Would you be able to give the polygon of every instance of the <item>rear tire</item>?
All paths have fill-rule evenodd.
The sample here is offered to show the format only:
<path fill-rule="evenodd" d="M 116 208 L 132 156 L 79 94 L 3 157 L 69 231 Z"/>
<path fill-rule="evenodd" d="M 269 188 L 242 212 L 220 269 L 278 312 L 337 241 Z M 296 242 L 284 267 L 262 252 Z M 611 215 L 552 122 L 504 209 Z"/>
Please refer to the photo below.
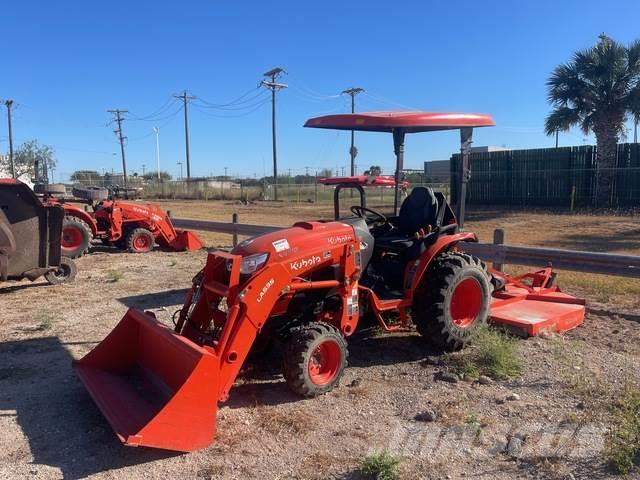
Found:
<path fill-rule="evenodd" d="M 347 364 L 348 352 L 346 341 L 340 331 L 332 325 L 321 322 L 314 322 L 293 330 L 285 348 L 283 359 L 283 374 L 290 389 L 300 395 L 307 397 L 313 397 L 327 393 L 337 386 Z"/>
<path fill-rule="evenodd" d="M 126 246 L 129 252 L 136 253 L 145 253 L 153 250 L 155 241 L 152 233 L 148 230 L 144 228 L 136 228 L 127 234 L 126 241 Z"/>
<path fill-rule="evenodd" d="M 77 268 L 72 259 L 62 256 L 60 260 L 60 265 L 55 269 L 45 274 L 45 279 L 52 285 L 57 285 L 71 282 L 75 279 L 77 272 Z"/>
<path fill-rule="evenodd" d="M 485 264 L 477 258 L 462 252 L 445 252 L 436 258 L 423 279 L 414 296 L 412 316 L 418 332 L 430 342 L 439 347 L 449 350 L 461 349 L 477 329 L 486 324 L 489 313 L 493 287 Z"/>
<path fill-rule="evenodd" d="M 64 216 L 61 245 L 61 251 L 63 256 L 70 258 L 76 258 L 81 256 L 88 250 L 92 237 L 92 233 L 90 228 L 85 221 L 73 216 Z"/>

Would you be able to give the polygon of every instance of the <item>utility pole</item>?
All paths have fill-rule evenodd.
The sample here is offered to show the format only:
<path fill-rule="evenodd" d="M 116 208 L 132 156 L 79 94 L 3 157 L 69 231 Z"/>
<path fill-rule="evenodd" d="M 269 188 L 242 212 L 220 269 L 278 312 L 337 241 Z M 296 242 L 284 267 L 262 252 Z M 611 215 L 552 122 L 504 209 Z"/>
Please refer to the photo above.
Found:
<path fill-rule="evenodd" d="M 638 143 L 638 125 L 640 121 L 640 118 L 636 118 L 634 124 L 634 143 Z"/>
<path fill-rule="evenodd" d="M 9 152 L 10 167 L 12 178 L 16 178 L 14 159 L 13 145 L 12 122 L 12 118 L 11 109 L 13 105 L 14 101 L 9 99 L 4 101 L 4 103 L 7 109 L 8 130 Z"/>
<path fill-rule="evenodd" d="M 179 179 L 182 180 L 183 178 L 183 170 L 182 168 L 183 162 L 179 161 L 178 160 L 177 165 L 179 165 L 180 171 L 179 169 L 180 173 Z"/>
<path fill-rule="evenodd" d="M 153 127 L 153 131 L 155 132 L 156 140 L 156 155 L 157 177 L 159 183 L 161 181 L 160 166 L 160 158 L 159 137 L 159 127 Z"/>
<path fill-rule="evenodd" d="M 278 200 L 277 160 L 277 151 L 276 128 L 276 91 L 287 88 L 287 85 L 282 83 L 277 83 L 278 78 L 284 73 L 286 73 L 283 68 L 277 67 L 264 73 L 263 76 L 269 78 L 269 80 L 262 80 L 259 86 L 263 86 L 271 90 L 272 102 L 272 142 L 273 156 L 274 200 Z"/>
<path fill-rule="evenodd" d="M 122 123 L 124 120 L 123 114 L 128 112 L 128 110 L 112 109 L 107 112 L 115 114 L 115 120 L 117 123 L 117 128 L 114 132 L 118 138 L 120 143 L 121 155 L 123 171 L 123 178 L 125 193 L 125 198 L 129 199 L 128 198 L 128 191 L 127 189 L 128 185 L 126 164 L 124 142 L 125 138 L 122 131 Z"/>
<path fill-rule="evenodd" d="M 146 164 L 142 164 L 142 174 L 144 178 L 146 172 L 145 170 Z"/>
<path fill-rule="evenodd" d="M 556 129 L 555 136 L 555 148 L 558 148 L 559 130 L 557 129 Z"/>
<path fill-rule="evenodd" d="M 355 99 L 356 95 L 365 91 L 363 88 L 358 87 L 354 87 L 340 92 L 351 97 L 351 114 L 355 113 Z M 355 176 L 355 159 L 357 155 L 357 151 L 355 147 L 354 140 L 355 135 L 353 130 L 351 130 L 351 137 L 350 156 L 351 176 Z"/>
<path fill-rule="evenodd" d="M 174 96 L 174 97 L 183 101 L 184 117 L 185 141 L 186 164 L 187 174 L 187 181 L 191 180 L 190 179 L 190 158 L 189 141 L 188 118 L 188 104 L 189 100 L 195 99 L 197 97 L 187 95 L 187 91 L 185 89 L 182 95 L 178 95 Z"/>

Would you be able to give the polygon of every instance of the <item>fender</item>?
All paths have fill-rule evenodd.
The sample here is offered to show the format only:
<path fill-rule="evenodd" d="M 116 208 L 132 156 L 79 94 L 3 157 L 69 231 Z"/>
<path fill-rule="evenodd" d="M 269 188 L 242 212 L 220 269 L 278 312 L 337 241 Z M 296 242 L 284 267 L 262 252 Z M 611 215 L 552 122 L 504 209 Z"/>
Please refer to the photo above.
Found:
<path fill-rule="evenodd" d="M 94 218 L 87 212 L 75 206 L 64 203 L 62 205 L 65 212 L 65 216 L 73 216 L 78 218 L 83 221 L 88 225 L 91 230 L 93 236 L 97 236 L 97 224 Z"/>
<path fill-rule="evenodd" d="M 404 284 L 405 286 L 404 298 L 411 298 L 415 290 L 421 282 L 422 278 L 434 259 L 442 252 L 449 250 L 459 242 L 463 241 L 474 242 L 478 241 L 476 234 L 471 232 L 464 232 L 451 235 L 446 235 L 439 238 L 424 252 L 417 261 L 409 263 L 406 268 L 404 276 L 405 280 Z"/>

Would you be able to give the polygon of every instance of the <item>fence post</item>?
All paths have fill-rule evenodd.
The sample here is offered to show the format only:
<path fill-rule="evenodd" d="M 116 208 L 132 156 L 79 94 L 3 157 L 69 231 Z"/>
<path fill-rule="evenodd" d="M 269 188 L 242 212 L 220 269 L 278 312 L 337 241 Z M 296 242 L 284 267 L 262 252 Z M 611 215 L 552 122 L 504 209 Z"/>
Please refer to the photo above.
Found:
<path fill-rule="evenodd" d="M 232 243 L 234 247 L 237 246 L 238 242 L 237 226 L 238 222 L 238 214 L 233 212 L 232 217 L 232 222 L 234 225 L 234 230 L 232 236 Z"/>
<path fill-rule="evenodd" d="M 504 230 L 502 229 L 495 229 L 493 235 L 493 243 L 496 245 L 500 245 L 504 244 L 505 234 Z M 501 272 L 503 271 L 503 264 L 494 262 L 493 264 L 493 268 L 498 271 Z"/>

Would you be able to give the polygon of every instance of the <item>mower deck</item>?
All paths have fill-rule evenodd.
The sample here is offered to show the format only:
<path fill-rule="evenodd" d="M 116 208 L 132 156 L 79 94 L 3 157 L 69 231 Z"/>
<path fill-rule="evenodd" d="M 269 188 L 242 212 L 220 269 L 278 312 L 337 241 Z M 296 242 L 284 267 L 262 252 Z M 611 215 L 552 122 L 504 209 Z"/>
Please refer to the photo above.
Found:
<path fill-rule="evenodd" d="M 504 289 L 494 292 L 490 314 L 491 322 L 498 324 L 523 337 L 536 336 L 543 332 L 555 332 L 562 333 L 577 327 L 584 322 L 585 312 L 585 300 L 571 296 L 560 291 L 559 287 L 551 286 L 554 274 L 550 268 L 535 272 L 531 272 L 521 276 L 512 278 L 494 271 L 493 273 L 506 281 Z M 530 284 L 523 283 L 529 279 Z"/>

